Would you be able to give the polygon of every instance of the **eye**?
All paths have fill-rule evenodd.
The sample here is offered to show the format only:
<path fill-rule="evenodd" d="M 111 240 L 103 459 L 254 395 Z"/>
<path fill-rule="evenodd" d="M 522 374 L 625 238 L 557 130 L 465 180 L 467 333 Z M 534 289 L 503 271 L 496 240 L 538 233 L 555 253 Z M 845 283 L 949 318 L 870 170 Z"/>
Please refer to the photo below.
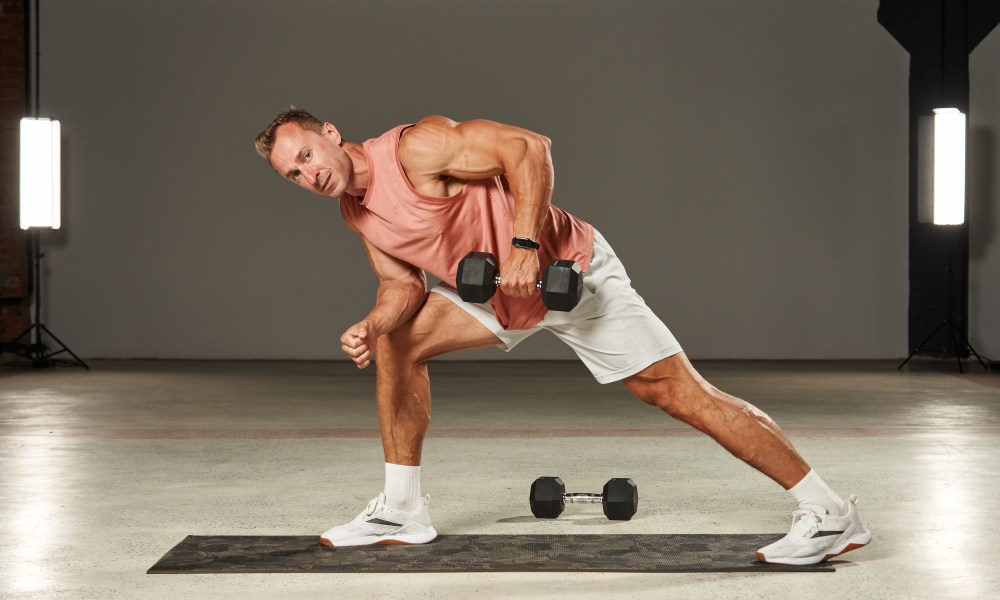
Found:
<path fill-rule="evenodd" d="M 306 151 L 304 156 L 305 160 L 309 160 L 311 157 L 311 151 Z"/>
<path fill-rule="evenodd" d="M 298 179 L 300 175 L 300 171 L 295 171 L 292 175 L 292 179 Z"/>

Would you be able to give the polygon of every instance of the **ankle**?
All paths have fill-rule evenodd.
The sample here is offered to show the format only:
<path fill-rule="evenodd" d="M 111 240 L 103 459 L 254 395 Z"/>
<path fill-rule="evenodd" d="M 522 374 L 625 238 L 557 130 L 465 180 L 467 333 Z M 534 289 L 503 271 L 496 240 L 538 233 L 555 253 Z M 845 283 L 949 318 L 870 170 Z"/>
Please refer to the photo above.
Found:
<path fill-rule="evenodd" d="M 420 466 L 410 466 L 385 463 L 385 486 L 384 491 L 387 507 L 404 512 L 411 512 L 417 509 L 421 500 Z"/>
<path fill-rule="evenodd" d="M 823 507 L 831 516 L 845 516 L 849 510 L 849 505 L 824 482 L 814 470 L 810 470 L 795 486 L 788 490 L 800 507 L 808 505 Z"/>

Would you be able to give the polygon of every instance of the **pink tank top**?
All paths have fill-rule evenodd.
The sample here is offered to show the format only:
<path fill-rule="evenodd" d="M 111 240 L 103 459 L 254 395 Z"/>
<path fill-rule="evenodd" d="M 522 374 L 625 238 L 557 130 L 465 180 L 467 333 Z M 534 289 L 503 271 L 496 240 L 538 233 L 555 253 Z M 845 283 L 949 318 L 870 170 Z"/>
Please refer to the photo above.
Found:
<path fill-rule="evenodd" d="M 374 139 L 367 140 L 363 145 L 369 169 L 369 184 L 363 199 L 344 193 L 340 201 L 341 212 L 348 225 L 379 249 L 454 286 L 459 261 L 470 251 L 491 252 L 502 265 L 512 250 L 514 199 L 503 187 L 500 177 L 469 181 L 456 196 L 444 198 L 423 195 L 414 189 L 398 160 L 397 151 L 400 135 L 409 125 L 401 125 Z M 588 271 L 594 243 L 593 226 L 550 204 L 548 217 L 539 236 L 539 262 L 542 270 L 556 258 L 576 261 L 583 271 Z M 498 290 L 489 301 L 500 324 L 507 330 L 529 329 L 538 323 L 546 312 L 539 292 L 526 299 L 508 297 Z"/>

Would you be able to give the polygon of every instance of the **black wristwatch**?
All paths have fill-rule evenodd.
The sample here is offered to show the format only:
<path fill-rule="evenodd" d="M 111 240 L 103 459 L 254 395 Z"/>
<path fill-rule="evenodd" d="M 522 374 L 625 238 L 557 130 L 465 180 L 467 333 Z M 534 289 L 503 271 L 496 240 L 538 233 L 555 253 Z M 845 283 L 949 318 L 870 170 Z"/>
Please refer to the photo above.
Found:
<path fill-rule="evenodd" d="M 536 250 L 540 248 L 539 243 L 529 238 L 523 237 L 514 237 L 512 240 L 512 246 L 520 248 L 532 249 Z"/>

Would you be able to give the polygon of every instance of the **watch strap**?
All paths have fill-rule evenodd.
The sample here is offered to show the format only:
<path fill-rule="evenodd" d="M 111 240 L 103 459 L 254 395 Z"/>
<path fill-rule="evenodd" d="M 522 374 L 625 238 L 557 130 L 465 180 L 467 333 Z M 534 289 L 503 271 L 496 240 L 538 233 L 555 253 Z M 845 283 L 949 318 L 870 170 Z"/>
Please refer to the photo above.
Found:
<path fill-rule="evenodd" d="M 512 239 L 512 245 L 515 247 L 538 250 L 540 247 L 539 243 L 529 238 L 517 236 Z"/>

